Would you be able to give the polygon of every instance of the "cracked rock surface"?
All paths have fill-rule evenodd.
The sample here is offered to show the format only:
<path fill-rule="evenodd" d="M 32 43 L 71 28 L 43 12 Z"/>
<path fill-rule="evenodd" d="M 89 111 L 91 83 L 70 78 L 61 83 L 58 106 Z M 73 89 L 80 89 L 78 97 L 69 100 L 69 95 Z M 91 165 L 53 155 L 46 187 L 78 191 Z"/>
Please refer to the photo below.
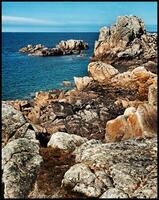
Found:
<path fill-rule="evenodd" d="M 75 191 L 82 193 L 90 197 L 107 197 L 112 195 L 112 197 L 119 198 L 124 197 L 133 198 L 142 196 L 148 198 L 156 198 L 157 196 L 157 141 L 156 137 L 151 139 L 131 140 L 123 141 L 119 143 L 114 143 L 102 144 L 98 141 L 94 140 L 90 140 L 79 147 L 73 152 L 76 156 L 75 160 L 77 164 L 73 166 L 65 173 L 64 178 L 62 182 L 65 187 L 68 187 Z M 116 191 L 113 194 L 112 191 Z"/>
<path fill-rule="evenodd" d="M 15 140 L 8 143 L 2 150 L 2 164 L 3 174 L 2 178 L 4 183 L 4 197 L 7 198 L 23 198 L 27 197 L 28 194 L 32 188 L 35 180 L 36 178 L 36 173 L 41 162 L 42 162 L 42 158 L 39 154 L 39 146 L 25 138 L 20 138 Z"/>
<path fill-rule="evenodd" d="M 2 171 L 3 169 L 2 179 L 4 186 L 4 198 L 25 198 L 31 190 L 36 179 L 36 175 L 41 162 L 42 162 L 42 158 L 39 154 L 39 143 L 36 139 L 35 132 L 32 127 L 29 123 L 28 124 L 20 111 L 16 110 L 10 105 L 2 101 L 2 140 L 3 144 L 2 155 Z"/>

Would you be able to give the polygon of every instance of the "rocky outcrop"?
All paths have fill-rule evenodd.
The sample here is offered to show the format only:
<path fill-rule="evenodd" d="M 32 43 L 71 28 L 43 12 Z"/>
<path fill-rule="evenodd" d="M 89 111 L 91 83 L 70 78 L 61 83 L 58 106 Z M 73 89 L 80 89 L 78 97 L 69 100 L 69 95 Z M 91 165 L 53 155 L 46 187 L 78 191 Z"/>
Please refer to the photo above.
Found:
<path fill-rule="evenodd" d="M 89 72 L 93 79 L 102 85 L 110 85 L 116 88 L 125 88 L 129 89 L 133 91 L 137 91 L 141 98 L 144 99 L 148 94 L 148 89 L 151 84 L 156 84 L 157 80 L 157 75 L 149 71 L 148 71 L 143 67 L 138 67 L 134 69 L 131 72 L 130 70 L 122 73 L 119 73 L 117 69 L 110 65 L 108 65 L 102 62 L 93 62 L 89 64 L 88 69 Z"/>
<path fill-rule="evenodd" d="M 2 146 L 4 146 L 9 142 L 19 138 L 26 138 L 30 140 L 35 140 L 35 132 L 32 126 L 28 123 L 24 117 L 21 112 L 13 108 L 12 106 L 5 102 L 2 102 Z"/>
<path fill-rule="evenodd" d="M 36 46 L 31 45 L 27 45 L 27 46 L 20 49 L 19 52 L 24 53 L 28 53 L 28 55 L 35 56 L 59 56 L 63 55 L 80 54 L 81 52 L 81 50 L 85 50 L 88 49 L 88 44 L 82 40 L 74 40 L 70 39 L 72 40 L 61 41 L 56 47 L 52 48 L 48 48 L 43 45 L 39 44 L 35 45 Z"/>
<path fill-rule="evenodd" d="M 63 187 L 69 188 L 69 190 L 76 191 L 83 194 L 88 197 L 113 197 L 118 198 L 124 197 L 133 198 L 138 197 L 153 198 L 157 198 L 157 159 L 157 142 L 156 137 L 152 139 L 133 140 L 123 141 L 119 143 L 103 144 L 99 143 L 101 142 L 91 140 L 83 144 L 75 150 L 76 159 L 76 164 L 69 169 L 65 174 L 62 183 Z"/>
<path fill-rule="evenodd" d="M 39 155 L 39 143 L 36 139 L 36 134 L 32 126 L 26 121 L 21 112 L 13 108 L 12 106 L 5 102 L 2 102 L 2 147 L 3 145 L 2 154 L 2 171 L 3 169 L 2 179 L 4 186 L 4 198 L 26 198 L 30 191 L 31 191 L 36 179 L 37 172 L 39 168 L 43 158 Z"/>
<path fill-rule="evenodd" d="M 118 116 L 116 119 L 108 121 L 106 125 L 106 132 L 105 136 L 106 142 L 114 142 L 123 140 L 131 138 L 151 137 L 155 137 L 157 130 L 157 107 L 149 104 L 143 104 L 138 106 L 137 111 L 134 107 L 130 107 L 125 110 L 124 115 Z"/>
<path fill-rule="evenodd" d="M 99 60 L 112 65 L 118 68 L 120 70 L 124 70 L 121 68 L 128 69 L 125 67 L 133 66 L 133 65 L 137 66 L 141 65 L 150 61 L 157 63 L 157 34 L 151 34 L 146 32 L 144 24 L 142 20 L 135 16 L 119 16 L 115 25 L 114 24 L 111 28 L 105 27 L 103 27 L 100 31 L 99 38 L 97 42 L 96 40 L 94 51 L 94 55 L 92 59 L 93 60 Z"/>
<path fill-rule="evenodd" d="M 32 142 L 26 138 L 20 138 L 12 141 L 7 144 L 2 150 L 2 169 L 3 171 L 2 180 L 4 184 L 4 197 L 7 198 L 26 198 L 32 189 L 36 179 L 37 172 L 39 168 L 42 161 L 42 159 L 40 155 L 39 154 L 39 147 L 37 143 Z"/>
<path fill-rule="evenodd" d="M 88 49 L 88 44 L 82 40 L 74 40 L 70 39 L 72 40 L 61 41 L 57 46 L 56 44 L 56 48 L 61 49 L 64 51 L 68 50 L 72 50 L 76 52 L 73 53 L 76 53 L 81 50 Z"/>

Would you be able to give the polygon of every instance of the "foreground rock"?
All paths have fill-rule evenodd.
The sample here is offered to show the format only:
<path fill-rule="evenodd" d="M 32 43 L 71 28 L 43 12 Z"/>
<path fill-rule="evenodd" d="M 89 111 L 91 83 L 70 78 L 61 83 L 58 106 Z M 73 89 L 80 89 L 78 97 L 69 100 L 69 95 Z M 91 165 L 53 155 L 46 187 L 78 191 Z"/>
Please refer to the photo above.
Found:
<path fill-rule="evenodd" d="M 39 143 L 36 139 L 36 135 L 34 130 L 31 125 L 27 123 L 25 119 L 20 111 L 16 110 L 10 105 L 2 101 L 2 143 L 3 147 L 2 152 L 2 169 L 3 171 L 2 178 L 4 186 L 4 198 L 26 198 L 29 193 L 32 189 L 33 186 L 36 179 L 37 172 L 39 168 L 43 158 L 39 155 Z"/>
<path fill-rule="evenodd" d="M 29 45 L 25 47 L 20 49 L 19 51 L 22 53 L 28 53 L 28 55 L 37 56 L 58 56 L 63 55 L 80 54 L 81 52 L 81 50 L 85 50 L 88 49 L 88 44 L 82 40 L 67 40 L 65 41 L 61 41 L 57 46 L 53 48 L 48 48 L 43 45 L 39 44 L 35 45 L 36 46 Z"/>
<path fill-rule="evenodd" d="M 12 106 L 5 102 L 2 102 L 2 146 L 4 146 L 9 142 L 19 138 L 26 138 L 30 140 L 35 140 L 35 132 L 32 126 L 28 123 L 24 117 L 21 112 L 13 108 Z"/>
<path fill-rule="evenodd" d="M 137 66 L 141 65 L 150 61 L 157 63 L 157 34 L 151 34 L 146 32 L 144 24 L 142 20 L 135 16 L 119 16 L 117 21 L 115 25 L 114 24 L 111 28 L 105 27 L 103 27 L 100 31 L 99 38 L 97 42 L 95 43 L 94 54 L 92 60 L 99 60 L 112 65 L 116 67 L 118 67 L 118 69 L 123 70 L 122 68 L 126 69 L 126 67 L 133 66 L 133 65 Z"/>
<path fill-rule="evenodd" d="M 81 145 L 83 143 L 87 141 L 87 139 L 73 134 L 69 134 L 64 132 L 56 132 L 58 133 L 54 133 L 51 137 L 50 141 L 48 143 L 48 147 L 50 147 L 57 151 L 64 153 L 70 153 L 75 150 L 76 147 Z"/>
<path fill-rule="evenodd" d="M 4 197 L 7 198 L 26 198 L 29 193 L 32 189 L 36 179 L 37 172 L 39 168 L 42 161 L 42 159 L 40 155 L 39 154 L 39 146 L 36 144 L 25 138 L 20 138 L 15 140 L 8 143 L 2 150 L 2 167 L 3 173 L 2 178 L 4 185 Z"/>
<path fill-rule="evenodd" d="M 136 198 L 156 198 L 157 196 L 157 138 L 155 137 L 151 139 L 133 140 L 124 141 L 119 143 L 102 144 L 97 141 L 91 140 L 77 148 L 75 152 L 76 158 L 76 164 L 69 169 L 65 174 L 62 182 L 63 186 L 77 192 L 85 194 L 88 197 L 113 197 L 117 198 L 121 197 Z"/>

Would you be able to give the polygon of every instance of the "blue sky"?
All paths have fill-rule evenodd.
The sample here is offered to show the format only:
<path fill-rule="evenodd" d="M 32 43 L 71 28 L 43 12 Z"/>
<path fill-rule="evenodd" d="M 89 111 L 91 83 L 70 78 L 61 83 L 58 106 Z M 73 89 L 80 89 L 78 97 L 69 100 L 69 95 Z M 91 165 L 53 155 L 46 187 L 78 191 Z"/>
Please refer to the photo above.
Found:
<path fill-rule="evenodd" d="M 116 17 L 120 15 L 135 15 L 143 19 L 146 25 L 157 25 L 157 2 L 2 2 L 2 31 L 5 32 L 94 32 L 98 31 L 100 27 L 113 24 L 116 20 Z"/>

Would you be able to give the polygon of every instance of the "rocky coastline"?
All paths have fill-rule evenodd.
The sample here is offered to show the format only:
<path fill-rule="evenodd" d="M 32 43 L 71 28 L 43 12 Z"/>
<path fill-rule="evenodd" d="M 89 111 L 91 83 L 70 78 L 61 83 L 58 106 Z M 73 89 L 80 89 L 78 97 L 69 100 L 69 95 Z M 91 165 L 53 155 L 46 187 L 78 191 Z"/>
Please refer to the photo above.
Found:
<path fill-rule="evenodd" d="M 88 72 L 89 76 L 81 77 L 74 77 L 75 88 L 68 91 L 59 91 L 37 92 L 34 99 L 30 100 L 2 101 L 2 179 L 4 187 L 4 198 L 86 198 L 90 197 L 105 198 L 157 198 L 157 35 L 153 34 L 147 33 L 143 21 L 135 16 L 119 16 L 116 23 L 111 28 L 103 27 L 100 31 L 98 41 L 95 42 L 94 52 L 88 67 Z M 19 51 L 34 55 L 43 56 L 56 55 L 50 50 L 40 45 L 38 50 L 36 46 L 27 46 Z M 70 46 L 63 41 L 56 46 L 56 51 L 63 48 L 61 55 L 68 55 L 87 48 L 85 44 L 81 45 L 73 45 L 70 53 Z M 43 54 L 44 49 L 47 53 Z"/>

